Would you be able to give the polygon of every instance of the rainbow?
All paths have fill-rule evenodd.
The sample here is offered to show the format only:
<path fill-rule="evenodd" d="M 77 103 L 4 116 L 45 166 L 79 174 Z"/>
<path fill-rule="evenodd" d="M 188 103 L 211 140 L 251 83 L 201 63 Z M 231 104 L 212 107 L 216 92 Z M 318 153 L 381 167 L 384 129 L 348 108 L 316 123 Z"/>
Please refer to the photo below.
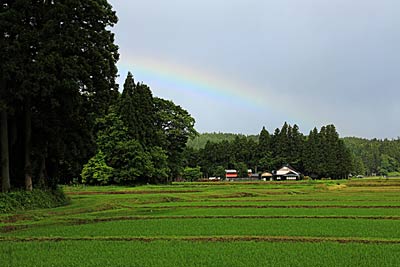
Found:
<path fill-rule="evenodd" d="M 173 90 L 178 93 L 188 94 L 194 97 L 204 97 L 208 99 L 229 105 L 236 105 L 257 112 L 262 112 L 265 114 L 277 114 L 290 123 L 297 123 L 304 122 L 304 118 L 300 119 L 298 110 L 288 109 L 283 106 L 284 96 L 278 94 L 268 88 L 260 88 L 246 84 L 232 77 L 226 78 L 207 71 L 191 69 L 189 67 L 177 65 L 169 61 L 158 60 L 135 58 L 135 60 L 124 57 L 118 64 L 119 72 L 121 76 L 120 84 L 122 85 L 128 71 L 132 72 L 136 81 L 142 81 L 152 87 L 152 81 L 162 85 L 162 90 Z"/>
<path fill-rule="evenodd" d="M 230 80 L 222 79 L 214 74 L 204 71 L 200 71 L 172 64 L 172 63 L 165 64 L 159 61 L 155 61 L 150 59 L 144 60 L 136 60 L 134 64 L 130 64 L 129 61 L 121 61 L 118 65 L 120 72 L 126 72 L 129 70 L 133 73 L 134 77 L 143 78 L 149 78 L 152 80 L 156 80 L 170 89 L 205 97 L 216 100 L 229 103 L 245 105 L 255 108 L 265 108 L 266 98 L 265 94 L 261 94 L 257 88 L 244 84 L 236 80 Z"/>

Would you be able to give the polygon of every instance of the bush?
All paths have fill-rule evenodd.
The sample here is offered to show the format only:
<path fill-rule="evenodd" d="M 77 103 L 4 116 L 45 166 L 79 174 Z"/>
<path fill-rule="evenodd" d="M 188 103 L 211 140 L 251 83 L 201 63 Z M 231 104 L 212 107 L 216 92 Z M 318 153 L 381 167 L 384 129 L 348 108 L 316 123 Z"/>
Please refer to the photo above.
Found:
<path fill-rule="evenodd" d="M 58 188 L 54 190 L 43 190 L 35 189 L 31 192 L 23 191 L 16 191 L 8 193 L 0 193 L 0 213 L 7 213 L 19 210 L 26 210 L 40 208 L 48 208 L 55 207 L 67 204 L 69 200 L 61 189 Z"/>
<path fill-rule="evenodd" d="M 88 184 L 96 184 L 105 185 L 109 183 L 110 182 L 110 178 L 113 173 L 113 168 L 108 166 L 106 163 L 105 159 L 105 155 L 100 150 L 96 155 L 89 160 L 87 164 L 84 165 L 81 175 L 82 177 L 82 182 Z"/>
<path fill-rule="evenodd" d="M 389 177 L 400 177 L 400 172 L 390 172 L 386 175 Z"/>
<path fill-rule="evenodd" d="M 202 174 L 202 173 L 199 166 L 198 166 L 194 168 L 189 167 L 185 167 L 184 171 L 183 172 L 183 178 L 188 181 L 195 181 L 201 178 Z"/>

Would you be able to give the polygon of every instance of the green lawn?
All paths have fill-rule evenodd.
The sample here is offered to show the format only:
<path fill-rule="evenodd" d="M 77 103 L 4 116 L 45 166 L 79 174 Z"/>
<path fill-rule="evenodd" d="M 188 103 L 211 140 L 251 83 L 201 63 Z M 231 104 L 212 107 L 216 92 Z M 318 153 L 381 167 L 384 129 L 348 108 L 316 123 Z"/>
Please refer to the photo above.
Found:
<path fill-rule="evenodd" d="M 96 187 L 80 186 L 63 188 L 71 198 L 71 205 L 50 209 L 34 210 L 0 215 L 0 266 L 229 266 L 400 266 L 400 179 L 360 179 L 345 181 L 321 181 L 234 183 L 178 183 L 166 186 L 116 187 Z"/>

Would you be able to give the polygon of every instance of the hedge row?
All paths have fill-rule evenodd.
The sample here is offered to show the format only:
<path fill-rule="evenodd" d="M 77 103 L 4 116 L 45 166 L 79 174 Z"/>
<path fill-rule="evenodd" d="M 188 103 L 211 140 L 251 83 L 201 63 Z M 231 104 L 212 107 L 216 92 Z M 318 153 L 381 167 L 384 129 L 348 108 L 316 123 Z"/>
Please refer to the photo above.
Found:
<path fill-rule="evenodd" d="M 69 200 L 61 189 L 50 190 L 43 190 L 35 189 L 31 192 L 23 191 L 16 191 L 8 193 L 0 193 L 0 213 L 7 213 L 20 210 L 25 210 L 41 208 L 48 208 L 60 206 L 68 204 Z"/>

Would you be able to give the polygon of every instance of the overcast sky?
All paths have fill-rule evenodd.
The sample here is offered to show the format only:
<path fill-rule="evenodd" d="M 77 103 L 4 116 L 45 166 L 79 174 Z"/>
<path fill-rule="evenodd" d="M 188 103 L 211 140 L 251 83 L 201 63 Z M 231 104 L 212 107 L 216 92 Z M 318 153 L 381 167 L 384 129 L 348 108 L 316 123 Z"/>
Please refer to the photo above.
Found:
<path fill-rule="evenodd" d="M 307 134 L 311 128 L 333 123 L 341 136 L 350 136 L 386 138 L 397 138 L 400 133 L 400 1 L 393 0 L 198 0 L 110 0 L 120 20 L 114 29 L 121 56 L 118 64 L 121 86 L 128 70 L 132 72 L 136 81 L 142 81 L 150 86 L 155 96 L 172 100 L 190 112 L 196 120 L 196 129 L 201 132 L 229 132 L 249 134 L 258 134 L 264 125 L 271 132 L 285 122 L 298 124 L 302 132 Z"/>

